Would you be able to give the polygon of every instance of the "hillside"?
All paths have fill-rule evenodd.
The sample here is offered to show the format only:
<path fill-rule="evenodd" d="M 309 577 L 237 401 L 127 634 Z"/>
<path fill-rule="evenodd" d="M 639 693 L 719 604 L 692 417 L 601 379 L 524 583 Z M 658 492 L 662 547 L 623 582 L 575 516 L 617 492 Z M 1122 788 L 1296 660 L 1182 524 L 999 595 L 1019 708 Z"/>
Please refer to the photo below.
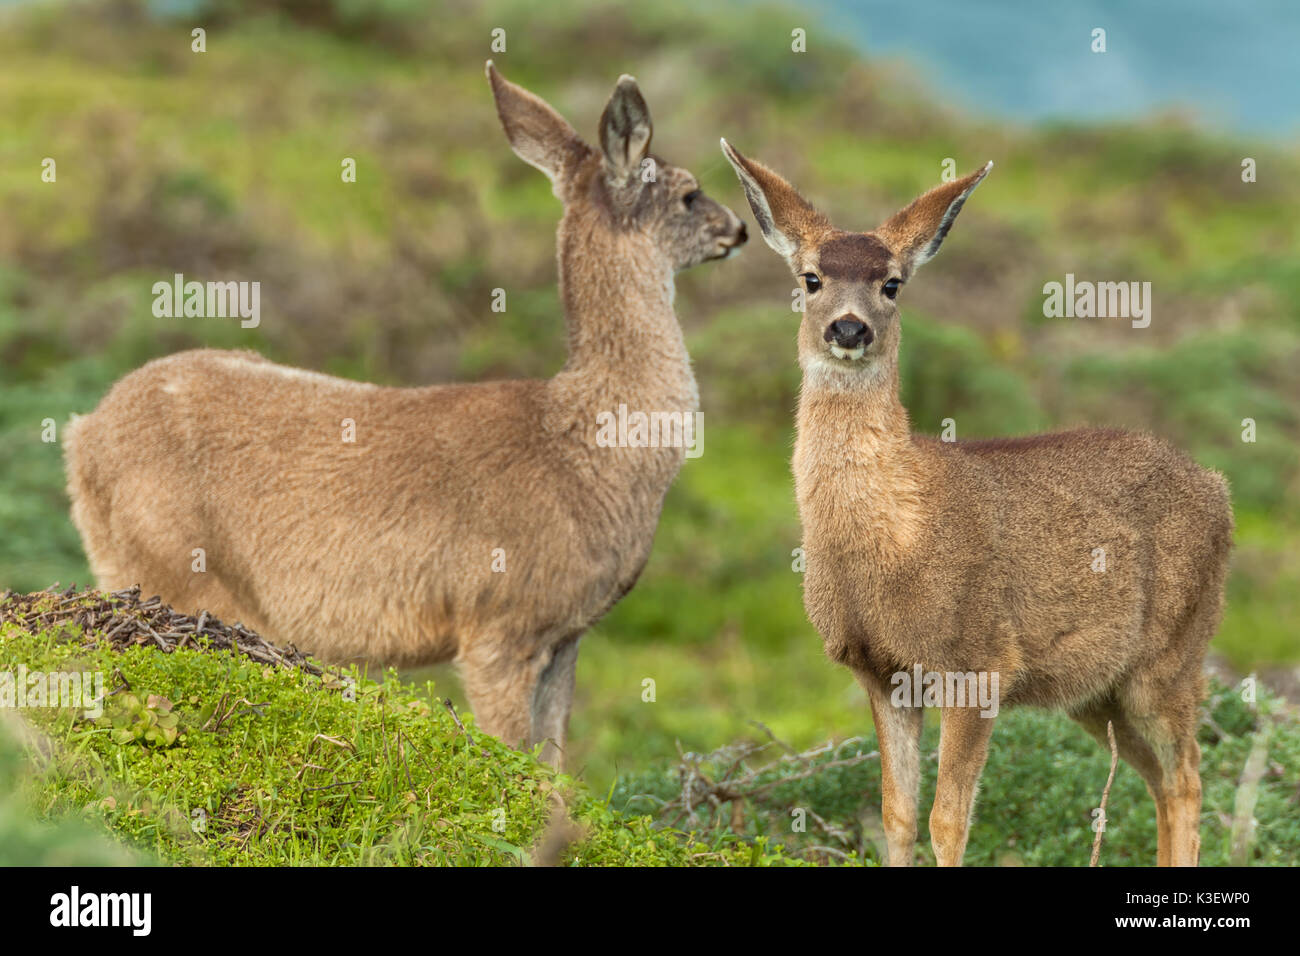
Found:
<path fill-rule="evenodd" d="M 95 823 L 135 849 L 134 859 L 193 865 L 768 865 L 785 861 L 760 841 L 747 845 L 723 832 L 705 840 L 652 827 L 646 817 L 618 815 L 575 782 L 473 730 L 473 720 L 388 674 L 375 681 L 353 670 L 325 670 L 292 649 L 278 649 L 251 633 L 200 617 L 197 621 L 130 592 L 113 595 L 68 590 L 0 599 L 0 670 L 34 679 L 43 674 L 100 674 L 104 697 L 98 718 L 73 708 L 27 706 L 18 711 L 39 733 L 24 733 L 26 758 L 39 772 L 24 783 L 27 807 L 81 836 L 76 842 L 23 827 L 21 839 L 0 843 L 0 864 L 60 861 L 128 862 L 133 856 L 86 838 Z M 0 787 L 0 834 L 19 823 L 8 788 Z M 0 747 L 4 783 L 15 775 L 12 742 Z M 55 845 L 42 857 L 32 851 L 41 842 Z"/>

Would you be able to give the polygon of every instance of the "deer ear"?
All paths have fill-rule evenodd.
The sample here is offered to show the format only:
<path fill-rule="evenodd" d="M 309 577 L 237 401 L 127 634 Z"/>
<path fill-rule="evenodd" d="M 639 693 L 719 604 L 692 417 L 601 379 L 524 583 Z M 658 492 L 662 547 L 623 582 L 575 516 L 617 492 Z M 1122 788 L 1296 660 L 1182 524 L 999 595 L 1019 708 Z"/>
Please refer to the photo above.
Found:
<path fill-rule="evenodd" d="M 545 173 L 554 185 L 565 180 L 587 148 L 572 126 L 541 98 L 504 78 L 489 59 L 485 68 L 493 93 L 499 117 L 513 151 L 524 161 Z"/>
<path fill-rule="evenodd" d="M 620 78 L 602 114 L 600 121 L 600 143 L 610 169 L 621 178 L 638 169 L 642 161 L 648 154 L 653 131 L 653 126 L 648 107 L 634 78 L 624 73 Z"/>
<path fill-rule="evenodd" d="M 759 163 L 744 157 L 723 138 L 720 142 L 722 150 L 738 176 L 765 241 L 779 255 L 790 261 L 802 244 L 829 227 L 829 222 L 799 194 L 797 190 L 778 174 Z"/>
<path fill-rule="evenodd" d="M 954 220 L 967 198 L 988 173 L 994 164 L 991 160 L 984 167 L 965 177 L 939 186 L 925 193 L 888 220 L 875 231 L 895 253 L 899 258 L 906 278 L 937 253 Z"/>

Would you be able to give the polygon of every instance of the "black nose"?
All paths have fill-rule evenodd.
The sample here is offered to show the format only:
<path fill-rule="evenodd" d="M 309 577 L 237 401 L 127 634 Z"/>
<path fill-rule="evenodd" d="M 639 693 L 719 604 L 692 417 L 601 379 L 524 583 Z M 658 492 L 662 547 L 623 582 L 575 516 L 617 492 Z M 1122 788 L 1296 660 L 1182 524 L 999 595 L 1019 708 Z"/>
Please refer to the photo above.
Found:
<path fill-rule="evenodd" d="M 742 220 L 734 244 L 734 245 L 739 246 L 745 244 L 748 238 L 746 225 Z"/>
<path fill-rule="evenodd" d="M 828 326 L 824 335 L 825 341 L 843 348 L 853 348 L 870 345 L 874 337 L 870 328 L 860 320 L 851 315 L 836 320 Z"/>

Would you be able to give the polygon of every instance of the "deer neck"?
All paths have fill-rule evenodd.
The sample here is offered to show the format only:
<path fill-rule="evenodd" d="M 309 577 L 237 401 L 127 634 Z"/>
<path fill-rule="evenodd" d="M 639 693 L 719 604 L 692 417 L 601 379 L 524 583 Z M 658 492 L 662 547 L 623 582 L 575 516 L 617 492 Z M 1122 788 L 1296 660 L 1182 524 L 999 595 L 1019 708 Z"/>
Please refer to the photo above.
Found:
<path fill-rule="evenodd" d="M 567 323 L 569 356 L 564 368 L 548 383 L 549 405 L 545 430 L 553 437 L 564 437 L 571 471 L 587 480 L 591 509 L 608 514 L 615 525 L 625 526 L 628 515 L 650 516 L 652 532 L 663 497 L 685 458 L 686 449 L 669 441 L 652 447 L 610 447 L 601 436 L 601 422 L 633 413 L 694 415 L 698 408 L 698 393 L 682 333 L 673 308 L 673 270 L 644 235 L 611 232 L 599 218 L 566 216 L 560 227 L 559 258 L 560 291 Z"/>
<path fill-rule="evenodd" d="M 591 421 L 599 411 L 617 411 L 621 404 L 634 411 L 690 413 L 698 409 L 698 391 L 674 307 L 673 269 L 647 237 L 634 233 L 615 233 L 596 217 L 567 218 L 560 228 L 559 279 L 568 332 L 568 362 L 551 382 L 553 394 L 571 411 Z"/>
<path fill-rule="evenodd" d="M 799 400 L 794 468 L 797 498 L 808 547 L 821 547 L 841 553 L 869 551 L 875 559 L 885 561 L 902 559 L 916 545 L 924 524 L 923 462 L 912 440 L 908 416 L 899 398 L 897 366 L 883 368 L 876 378 L 851 384 L 806 370 Z"/>

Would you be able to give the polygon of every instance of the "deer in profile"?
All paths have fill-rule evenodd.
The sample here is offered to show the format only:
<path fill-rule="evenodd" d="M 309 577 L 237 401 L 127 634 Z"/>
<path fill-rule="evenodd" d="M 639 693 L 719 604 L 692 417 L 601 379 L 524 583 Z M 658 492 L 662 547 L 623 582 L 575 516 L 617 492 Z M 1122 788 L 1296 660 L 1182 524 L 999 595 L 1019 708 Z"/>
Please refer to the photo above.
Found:
<path fill-rule="evenodd" d="M 1091 428 L 1019 438 L 950 442 L 913 434 L 899 396 L 899 291 L 940 247 L 963 204 L 993 165 L 932 189 L 869 233 L 838 230 L 778 174 L 721 141 L 723 151 L 735 170 L 766 241 L 788 264 L 806 296 L 797 345 L 802 378 L 792 467 L 805 550 L 804 605 L 831 658 L 851 669 L 869 697 L 881 755 L 884 828 L 891 865 L 910 865 L 916 841 L 922 707 L 906 688 L 914 675 L 932 675 L 957 694 L 935 694 L 941 720 L 937 789 L 928 825 L 937 864 L 960 866 L 997 708 L 978 707 L 963 687 L 990 676 L 1001 705 L 1027 704 L 1062 709 L 1105 745 L 1112 724 L 1120 755 L 1142 776 L 1155 802 L 1160 865 L 1196 865 L 1199 851 L 1200 780 L 1197 738 L 1204 654 L 1220 619 L 1233 523 L 1226 481 L 1150 434 Z"/>
<path fill-rule="evenodd" d="M 75 420 L 67 432 L 66 457 L 72 513 L 100 586 L 114 589 L 138 585 L 185 609 L 202 608 L 336 661 L 363 659 L 405 665 L 455 660 L 480 727 L 513 746 L 543 744 L 542 757 L 558 767 L 565 745 L 580 636 L 631 589 L 648 557 L 664 497 L 687 453 L 681 442 L 618 448 L 598 441 L 598 419 L 617 408 L 694 414 L 699 395 L 673 306 L 674 272 L 730 254 L 747 239 L 740 217 L 702 193 L 692 174 L 651 154 L 652 117 L 633 77 L 621 77 L 600 118 L 598 147 L 589 146 L 547 102 L 503 78 L 489 60 L 486 71 L 505 136 L 518 156 L 547 175 L 565 210 L 558 228 L 559 281 L 568 334 L 568 363 L 550 380 L 383 388 L 274 364 L 253 353 L 195 349 L 153 361 L 117 382 L 93 413 Z"/>

